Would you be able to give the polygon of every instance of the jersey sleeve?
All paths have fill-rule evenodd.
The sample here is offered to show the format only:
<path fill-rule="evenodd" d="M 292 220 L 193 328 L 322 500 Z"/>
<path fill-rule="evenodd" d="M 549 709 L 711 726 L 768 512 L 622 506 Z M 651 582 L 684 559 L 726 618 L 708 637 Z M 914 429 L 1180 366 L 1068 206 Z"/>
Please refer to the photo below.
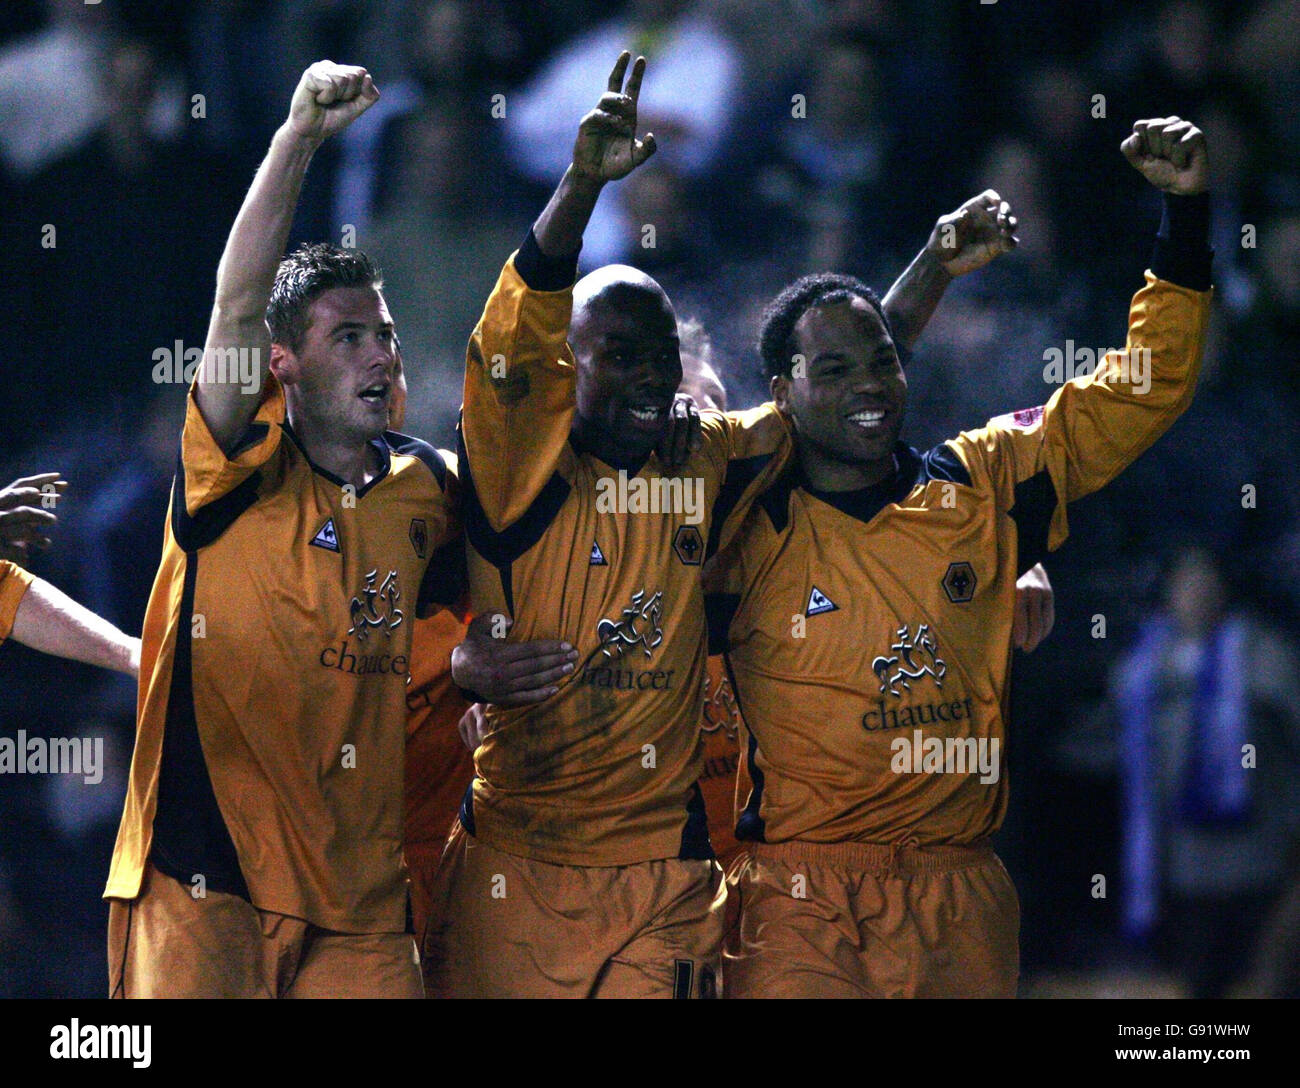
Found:
<path fill-rule="evenodd" d="M 462 467 L 493 530 L 499 532 L 522 516 L 552 476 L 568 439 L 575 407 L 576 367 L 567 339 L 577 258 L 551 259 L 542 254 L 530 232 L 522 248 L 508 259 L 468 344 L 460 434 L 466 462 Z"/>
<path fill-rule="evenodd" d="M 750 410 L 730 413 L 701 412 L 701 426 L 704 452 L 721 481 L 713 507 L 706 558 L 726 548 L 734 538 L 755 500 L 776 481 L 788 463 L 794 447 L 789 423 L 772 402 Z"/>
<path fill-rule="evenodd" d="M 202 509 L 229 496 L 275 456 L 279 449 L 286 412 L 283 388 L 273 375 L 267 374 L 258 407 L 246 431 L 228 456 L 212 435 L 196 399 L 197 381 L 190 389 L 182 435 L 180 465 L 183 488 L 183 513 L 190 518 L 196 517 Z"/>
<path fill-rule="evenodd" d="M 1105 486 L 1152 445 L 1191 403 L 1199 374 L 1211 302 L 1208 196 L 1166 197 L 1164 215 L 1146 283 L 1132 299 L 1125 349 L 1106 353 L 1092 373 L 1068 381 L 1042 406 L 993 419 L 984 429 L 964 434 L 949 444 L 977 484 L 983 481 L 994 493 L 999 506 L 1017 519 L 1022 539 L 1022 569 L 1061 544 L 1068 534 L 1066 504 Z"/>
<path fill-rule="evenodd" d="M 744 592 L 747 587 L 745 554 L 741 540 L 737 540 L 706 563 L 702 576 L 708 636 L 709 655 L 725 654 L 730 648 L 730 627 L 737 612 Z"/>
<path fill-rule="evenodd" d="M 985 481 L 995 494 L 998 506 L 1020 521 L 1022 534 L 1043 539 L 1035 554 L 1056 549 L 1068 535 L 1066 504 L 1102 488 L 1151 446 L 1185 410 L 1193 396 L 1200 368 L 1211 294 L 1181 287 L 1147 273 L 1147 283 L 1133 298 L 1126 349 L 1108 353 L 1093 373 L 1067 382 L 1042 406 L 995 418 L 983 429 L 965 433 L 949 443 L 975 481 Z"/>
<path fill-rule="evenodd" d="M 33 575 L 10 561 L 0 559 L 0 643 L 11 635 L 16 613 L 23 598 L 34 579 Z"/>

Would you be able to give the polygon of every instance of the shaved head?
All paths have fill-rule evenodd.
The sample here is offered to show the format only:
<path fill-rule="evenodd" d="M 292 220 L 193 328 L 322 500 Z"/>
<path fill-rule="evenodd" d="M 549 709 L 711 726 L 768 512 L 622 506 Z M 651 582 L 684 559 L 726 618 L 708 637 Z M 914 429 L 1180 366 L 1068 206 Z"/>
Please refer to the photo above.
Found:
<path fill-rule="evenodd" d="M 669 314 L 673 313 L 672 305 L 663 289 L 653 277 L 629 265 L 611 264 L 597 269 L 581 278 L 574 286 L 570 338 L 573 339 L 579 327 L 583 327 L 595 312 L 622 309 L 629 305 L 654 306 Z"/>
<path fill-rule="evenodd" d="M 568 339 L 578 366 L 576 428 L 590 448 L 616 460 L 635 460 L 648 454 L 662 433 L 667 420 L 667 410 L 682 378 L 675 311 L 663 288 L 648 274 L 627 265 L 608 265 L 591 272 L 575 285 Z"/>

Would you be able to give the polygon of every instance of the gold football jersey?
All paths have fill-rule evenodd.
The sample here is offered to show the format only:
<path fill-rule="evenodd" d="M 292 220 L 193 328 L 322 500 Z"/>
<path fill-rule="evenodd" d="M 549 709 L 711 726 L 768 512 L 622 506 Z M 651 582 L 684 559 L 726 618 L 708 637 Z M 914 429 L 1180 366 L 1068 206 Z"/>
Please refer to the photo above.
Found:
<path fill-rule="evenodd" d="M 1198 375 L 1210 296 L 1148 275 L 1130 310 L 1128 351 L 1149 350 L 1150 388 L 1113 353 L 1095 373 L 1067 382 L 1041 407 L 1006 415 L 923 453 L 899 444 L 895 476 L 861 492 L 819 493 L 792 469 L 752 507 L 736 544 L 717 557 L 710 570 L 710 613 L 729 644 L 728 658 L 744 724 L 742 754 L 751 784 L 738 824 L 742 840 L 890 843 L 913 836 L 923 845 L 971 843 L 989 836 L 1003 820 L 1008 800 L 1006 707 L 1016 576 L 1066 539 L 1066 504 L 1105 485 L 1156 440 L 1189 404 Z"/>
<path fill-rule="evenodd" d="M 459 455 L 473 610 L 512 617 L 511 640 L 563 638 L 579 650 L 580 662 L 551 699 L 529 708 L 491 710 L 489 735 L 476 753 L 476 778 L 461 817 L 469 832 L 501 850 L 555 863 L 609 867 L 665 858 L 711 856 L 698 781 L 703 765 L 699 722 L 707 652 L 701 569 L 705 557 L 727 542 L 749 504 L 778 474 L 791 449 L 787 425 L 772 405 L 736 414 L 703 413 L 703 445 L 674 475 L 652 453 L 642 465 L 611 466 L 570 440 L 577 368 L 566 338 L 572 303 L 572 276 L 557 290 L 535 290 L 542 258 L 531 237 L 523 250 L 506 264 L 469 346 Z"/>
<path fill-rule="evenodd" d="M 404 744 L 413 619 L 437 603 L 457 598 L 455 549 L 441 551 L 459 533 L 453 503 L 455 481 L 443 455 L 417 440 L 390 433 L 374 442 L 385 470 L 364 487 L 354 488 L 311 463 L 286 421 L 283 390 L 269 375 L 260 406 L 242 444 L 228 457 L 210 434 L 191 390 L 159 570 L 145 616 L 135 745 L 125 806 L 105 895 L 129 899 L 138 895 L 146 861 L 193 888 L 243 894 L 257 907 L 344 932 L 402 931 L 405 926 L 405 884 L 402 864 Z"/>

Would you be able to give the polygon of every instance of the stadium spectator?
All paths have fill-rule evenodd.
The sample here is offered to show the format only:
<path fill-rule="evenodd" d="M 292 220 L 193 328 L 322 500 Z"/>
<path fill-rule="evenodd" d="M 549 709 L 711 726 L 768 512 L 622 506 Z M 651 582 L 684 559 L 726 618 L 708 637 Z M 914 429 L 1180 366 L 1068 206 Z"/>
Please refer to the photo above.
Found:
<path fill-rule="evenodd" d="M 1295 785 L 1300 764 L 1300 670 L 1294 642 L 1236 604 L 1218 562 L 1204 549 L 1192 547 L 1175 552 L 1167 574 L 1164 605 L 1142 625 L 1136 642 L 1114 669 L 1112 696 L 1119 729 L 1118 761 L 1123 791 L 1123 926 L 1130 939 L 1152 942 L 1160 959 L 1181 974 L 1190 997 L 1222 997 L 1242 972 L 1264 914 L 1276 894 L 1300 826 L 1300 792 Z"/>

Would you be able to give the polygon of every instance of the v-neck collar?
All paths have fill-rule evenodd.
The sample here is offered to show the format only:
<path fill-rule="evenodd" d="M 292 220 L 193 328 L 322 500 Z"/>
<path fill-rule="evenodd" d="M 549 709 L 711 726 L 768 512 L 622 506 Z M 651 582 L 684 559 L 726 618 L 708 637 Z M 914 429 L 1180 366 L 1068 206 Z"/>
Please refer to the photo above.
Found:
<path fill-rule="evenodd" d="M 639 459 L 607 458 L 598 454 L 583 443 L 577 434 L 571 430 L 569 437 L 569 442 L 574 451 L 580 455 L 587 454 L 595 460 L 616 470 L 622 470 L 627 472 L 629 478 L 637 476 L 648 462 L 655 450 L 649 451 Z"/>
<path fill-rule="evenodd" d="M 811 496 L 864 523 L 870 522 L 885 506 L 899 502 L 907 496 L 916 484 L 922 465 L 921 459 L 916 450 L 899 441 L 893 451 L 898 466 L 892 475 L 868 487 L 845 491 L 824 491 L 813 488 L 799 468 L 797 487 Z"/>
<path fill-rule="evenodd" d="M 341 488 L 351 486 L 348 482 L 312 461 L 305 448 L 289 422 L 285 420 L 281 425 L 283 430 L 302 454 L 313 472 Z M 389 475 L 391 468 L 390 448 L 382 438 L 371 439 L 367 444 L 375 449 L 381 459 L 382 468 L 374 477 L 357 490 L 357 498 L 361 497 Z"/>

